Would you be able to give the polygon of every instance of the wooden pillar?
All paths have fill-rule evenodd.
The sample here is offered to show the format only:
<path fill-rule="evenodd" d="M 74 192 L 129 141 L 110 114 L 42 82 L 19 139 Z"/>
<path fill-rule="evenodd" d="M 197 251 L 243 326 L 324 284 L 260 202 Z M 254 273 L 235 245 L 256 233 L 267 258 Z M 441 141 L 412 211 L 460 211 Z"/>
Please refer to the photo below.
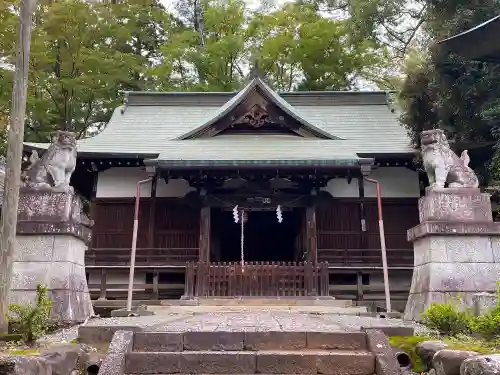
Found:
<path fill-rule="evenodd" d="M 307 252 L 308 256 L 307 257 L 307 261 L 316 264 L 317 262 L 317 237 L 316 214 L 316 205 L 309 205 L 306 209 L 306 230 Z"/>
<path fill-rule="evenodd" d="M 158 300 L 159 298 L 159 273 L 157 269 L 153 269 L 153 290 L 151 299 L 154 300 Z"/>
<path fill-rule="evenodd" d="M 200 226 L 199 249 L 199 261 L 207 264 L 210 260 L 210 215 L 211 211 L 209 206 L 202 206 L 200 213 Z"/>
<path fill-rule="evenodd" d="M 360 227 L 361 231 L 360 236 L 360 249 L 366 249 L 368 244 L 367 243 L 367 234 L 365 206 L 365 196 L 364 181 L 363 177 L 359 177 L 358 180 L 359 204 Z"/>
<path fill-rule="evenodd" d="M 98 176 L 98 172 L 99 171 L 95 170 L 92 173 L 92 189 L 90 199 L 90 207 L 89 218 L 95 220 L 96 214 L 96 206 L 95 208 L 96 203 L 95 201 L 97 189 Z M 88 249 L 91 250 L 94 244 L 94 240 L 93 236 L 92 236 Z M 94 231 L 95 227 L 95 226 L 90 230 Z M 94 164 L 93 166 L 92 165 L 93 169 L 95 168 Z"/>
<path fill-rule="evenodd" d="M 151 187 L 151 197 L 149 210 L 148 231 L 148 248 L 154 248 L 154 235 L 155 223 L 156 201 L 156 193 L 158 177 L 156 173 L 152 180 Z"/>
<path fill-rule="evenodd" d="M 357 272 L 357 299 L 358 301 L 362 301 L 364 297 L 363 296 L 364 292 L 363 287 L 363 281 L 362 274 L 361 272 Z"/>
<path fill-rule="evenodd" d="M 100 293 L 99 300 L 106 300 L 106 295 L 107 279 L 106 268 L 103 267 L 101 270 L 100 287 Z"/>

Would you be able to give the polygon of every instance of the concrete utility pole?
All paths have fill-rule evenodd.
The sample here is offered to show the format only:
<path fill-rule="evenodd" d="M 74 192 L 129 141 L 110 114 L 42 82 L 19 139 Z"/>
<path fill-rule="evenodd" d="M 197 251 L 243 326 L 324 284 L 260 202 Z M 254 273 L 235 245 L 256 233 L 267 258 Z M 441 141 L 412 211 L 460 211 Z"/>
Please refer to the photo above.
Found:
<path fill-rule="evenodd" d="M 15 243 L 17 221 L 19 190 L 21 179 L 21 168 L 27 95 L 31 31 L 33 14 L 35 10 L 37 0 L 20 0 L 20 17 L 16 50 L 15 74 L 13 87 L 6 164 L 4 192 L 0 234 L 0 332 L 7 332 L 8 322 L 6 316 L 8 312 L 8 296 L 11 286 L 13 254 Z"/>

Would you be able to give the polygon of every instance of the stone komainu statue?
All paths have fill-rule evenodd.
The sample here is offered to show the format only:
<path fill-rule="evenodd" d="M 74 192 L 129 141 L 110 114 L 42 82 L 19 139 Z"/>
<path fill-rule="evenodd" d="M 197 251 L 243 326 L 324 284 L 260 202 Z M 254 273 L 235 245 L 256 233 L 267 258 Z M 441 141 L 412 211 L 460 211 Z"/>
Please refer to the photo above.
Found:
<path fill-rule="evenodd" d="M 23 172 L 23 182 L 24 186 L 38 190 L 47 190 L 57 192 L 73 192 L 70 182 L 71 176 L 75 169 L 77 156 L 76 139 L 75 134 L 71 132 L 61 131 L 57 131 L 49 148 L 43 154 L 40 158 L 37 152 L 33 151 L 30 159 L 31 165 Z"/>
<path fill-rule="evenodd" d="M 421 132 L 421 149 L 424 167 L 429 179 L 430 188 L 443 188 L 447 182 L 449 188 L 477 188 L 479 185 L 478 179 L 474 172 L 468 165 L 470 160 L 466 149 L 463 151 L 460 158 L 452 151 L 447 140 L 446 136 L 442 130 L 436 129 Z"/>

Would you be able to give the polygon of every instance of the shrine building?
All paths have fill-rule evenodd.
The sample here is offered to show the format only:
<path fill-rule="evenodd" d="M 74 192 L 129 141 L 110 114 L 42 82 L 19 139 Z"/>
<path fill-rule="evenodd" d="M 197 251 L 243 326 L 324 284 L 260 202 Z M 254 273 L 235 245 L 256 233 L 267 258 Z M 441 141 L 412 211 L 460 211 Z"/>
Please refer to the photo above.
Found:
<path fill-rule="evenodd" d="M 413 247 L 407 240 L 407 230 L 419 223 L 417 202 L 421 194 L 421 179 L 412 162 L 415 152 L 405 129 L 398 123 L 398 113 L 390 104 L 386 92 L 275 92 L 261 78 L 255 77 L 240 92 L 128 92 L 122 105 L 115 110 L 106 128 L 96 136 L 78 141 L 78 162 L 72 181 L 75 191 L 91 202 L 90 216 L 95 222 L 85 264 L 92 298 L 126 299 L 136 192 L 138 181 L 149 180 L 141 184 L 134 286 L 134 300 L 201 297 L 282 296 L 317 295 L 367 301 L 384 301 L 384 294 L 375 184 L 364 179 L 363 175 L 380 182 L 390 283 L 394 306 L 404 306 L 410 287 L 413 267 Z M 48 144 L 25 144 L 26 151 L 46 148 Z"/>

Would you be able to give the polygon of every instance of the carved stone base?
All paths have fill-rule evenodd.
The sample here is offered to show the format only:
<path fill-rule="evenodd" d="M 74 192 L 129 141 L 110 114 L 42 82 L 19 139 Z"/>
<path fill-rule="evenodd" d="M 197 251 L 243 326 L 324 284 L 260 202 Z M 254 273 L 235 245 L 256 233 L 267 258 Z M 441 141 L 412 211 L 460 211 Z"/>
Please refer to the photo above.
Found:
<path fill-rule="evenodd" d="M 476 235 L 430 235 L 414 240 L 414 261 L 415 265 L 410 293 L 405 312 L 405 319 L 412 320 L 418 320 L 422 312 L 433 302 L 446 302 L 455 301 L 463 308 L 472 308 L 474 304 L 473 295 L 479 292 L 495 292 L 497 287 L 496 283 L 500 274 L 500 236 Z"/>
<path fill-rule="evenodd" d="M 453 188 L 431 189 L 427 188 L 425 196 L 419 199 L 419 214 L 421 223 L 432 221 L 444 222 L 466 222 L 473 223 L 492 222 L 492 214 L 489 194 L 481 194 L 478 188 Z"/>
<path fill-rule="evenodd" d="M 40 283 L 47 287 L 49 297 L 53 303 L 52 311 L 55 318 L 69 322 L 81 322 L 94 314 L 86 279 L 84 261 L 84 254 L 87 248 L 86 242 L 90 239 L 90 230 L 80 222 L 80 212 L 81 208 L 77 197 L 70 193 L 55 193 L 23 189 L 20 196 L 17 241 L 16 248 L 14 253 L 13 274 L 10 303 L 33 302 L 35 297 L 36 285 Z"/>

